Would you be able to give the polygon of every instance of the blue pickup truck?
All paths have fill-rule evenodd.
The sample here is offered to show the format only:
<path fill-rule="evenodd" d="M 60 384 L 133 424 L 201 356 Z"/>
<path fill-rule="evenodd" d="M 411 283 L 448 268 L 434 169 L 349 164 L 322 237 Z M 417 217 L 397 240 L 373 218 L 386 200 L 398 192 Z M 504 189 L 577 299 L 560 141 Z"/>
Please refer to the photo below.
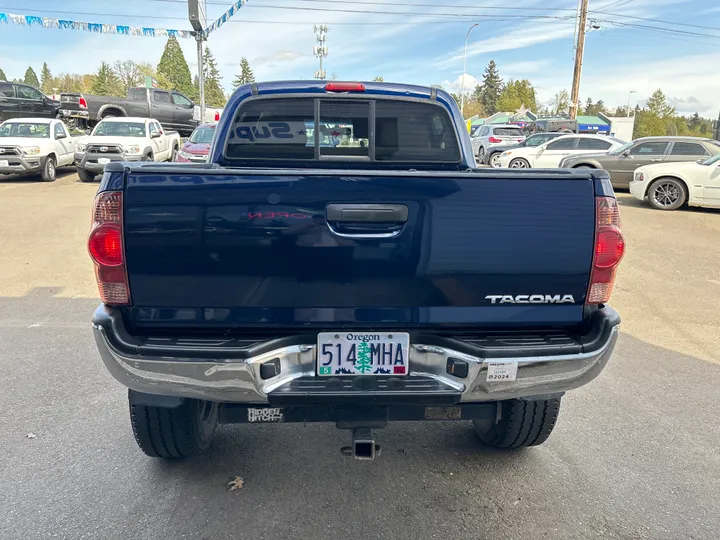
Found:
<path fill-rule="evenodd" d="M 374 431 L 392 421 L 472 421 L 483 445 L 507 449 L 543 444 L 554 428 L 563 394 L 594 379 L 608 362 L 618 337 L 619 315 L 607 305 L 624 248 L 617 203 L 607 173 L 600 170 L 504 170 L 476 168 L 465 123 L 453 98 L 441 89 L 395 84 L 305 81 L 250 84 L 239 87 L 229 101 L 210 150 L 208 164 L 108 163 L 95 201 L 89 246 L 102 302 L 93 315 L 93 330 L 100 354 L 111 375 L 129 389 L 131 425 L 139 448 L 152 457 L 181 458 L 207 449 L 217 423 L 330 422 L 352 434 L 344 452 L 358 459 L 373 459 L 379 450 Z"/>

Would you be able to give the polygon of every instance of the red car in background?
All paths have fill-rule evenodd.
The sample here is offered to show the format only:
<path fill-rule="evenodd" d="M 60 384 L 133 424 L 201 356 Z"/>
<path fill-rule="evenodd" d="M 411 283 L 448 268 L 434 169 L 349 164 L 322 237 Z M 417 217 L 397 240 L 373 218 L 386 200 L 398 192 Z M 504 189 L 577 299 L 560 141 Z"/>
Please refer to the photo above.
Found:
<path fill-rule="evenodd" d="M 216 123 L 206 123 L 198 126 L 193 132 L 188 140 L 184 144 L 178 153 L 176 160 L 177 162 L 196 163 L 206 162 L 208 155 L 211 142 L 215 133 Z"/>

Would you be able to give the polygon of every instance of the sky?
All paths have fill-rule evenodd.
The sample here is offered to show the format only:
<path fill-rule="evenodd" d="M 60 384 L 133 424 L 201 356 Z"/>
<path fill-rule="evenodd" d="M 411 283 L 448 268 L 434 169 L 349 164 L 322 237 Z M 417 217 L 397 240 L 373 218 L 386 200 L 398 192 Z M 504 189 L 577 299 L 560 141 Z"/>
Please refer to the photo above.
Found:
<path fill-rule="evenodd" d="M 217 58 L 223 85 L 229 91 L 241 57 L 247 57 L 258 80 L 311 79 L 319 63 L 312 53 L 315 37 L 312 24 L 328 24 L 326 71 L 340 80 L 367 80 L 380 75 L 387 81 L 441 86 L 458 93 L 463 79 L 463 47 L 467 30 L 476 23 L 469 35 L 464 78 L 467 91 L 475 86 L 490 59 L 495 60 L 503 80 L 528 78 L 537 90 L 539 103 L 549 103 L 557 91 L 570 88 L 573 74 L 575 12 L 578 0 L 325 0 L 248 0 L 232 20 L 210 35 L 207 44 Z M 643 104 L 656 88 L 661 88 L 679 113 L 718 117 L 720 103 L 720 7 L 717 0 L 590 0 L 589 24 L 594 28 L 587 33 L 580 91 L 580 99 L 602 100 L 610 106 Z M 39 73 L 43 62 L 47 62 L 53 74 L 94 72 L 102 61 L 130 60 L 158 63 L 165 44 L 164 38 L 109 35 L 0 23 L 0 66 L 9 78 L 22 78 L 29 64 Z M 185 0 L 63 0 L 0 0 L 0 12 L 101 23 L 190 30 Z M 195 40 L 185 39 L 180 41 L 192 73 L 197 71 Z M 218 18 L 229 6 L 232 0 L 208 0 L 208 19 Z"/>

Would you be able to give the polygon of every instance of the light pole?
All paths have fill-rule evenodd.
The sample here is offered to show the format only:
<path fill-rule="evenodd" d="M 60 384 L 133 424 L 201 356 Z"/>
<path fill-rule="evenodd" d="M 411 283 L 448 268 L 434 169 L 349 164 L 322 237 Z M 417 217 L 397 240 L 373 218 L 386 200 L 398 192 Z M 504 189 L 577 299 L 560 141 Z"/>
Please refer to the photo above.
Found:
<path fill-rule="evenodd" d="M 628 97 L 627 116 L 628 117 L 630 117 L 630 111 L 631 95 L 638 92 L 630 90 Z"/>
<path fill-rule="evenodd" d="M 464 46 L 463 63 L 463 71 L 461 77 L 462 77 L 461 88 L 461 114 L 465 113 L 464 112 L 464 93 L 465 83 L 466 61 L 467 44 L 469 36 L 472 29 L 479 25 L 478 23 L 474 23 L 468 30 L 466 34 L 465 42 Z"/>

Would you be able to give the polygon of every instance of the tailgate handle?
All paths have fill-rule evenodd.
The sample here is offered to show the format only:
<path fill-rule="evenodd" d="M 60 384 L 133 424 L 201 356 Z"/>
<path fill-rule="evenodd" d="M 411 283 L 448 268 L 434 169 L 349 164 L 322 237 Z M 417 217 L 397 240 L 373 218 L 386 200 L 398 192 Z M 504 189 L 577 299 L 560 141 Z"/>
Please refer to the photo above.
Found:
<path fill-rule="evenodd" d="M 387 238 L 396 236 L 401 233 L 404 226 L 408 220 L 408 206 L 400 204 L 329 204 L 326 208 L 326 220 L 329 228 L 334 234 L 344 237 L 367 238 Z"/>
<path fill-rule="evenodd" d="M 326 209 L 326 218 L 328 222 L 361 224 L 364 223 L 374 223 L 403 224 L 407 222 L 408 218 L 408 207 L 401 204 L 329 204 Z"/>

